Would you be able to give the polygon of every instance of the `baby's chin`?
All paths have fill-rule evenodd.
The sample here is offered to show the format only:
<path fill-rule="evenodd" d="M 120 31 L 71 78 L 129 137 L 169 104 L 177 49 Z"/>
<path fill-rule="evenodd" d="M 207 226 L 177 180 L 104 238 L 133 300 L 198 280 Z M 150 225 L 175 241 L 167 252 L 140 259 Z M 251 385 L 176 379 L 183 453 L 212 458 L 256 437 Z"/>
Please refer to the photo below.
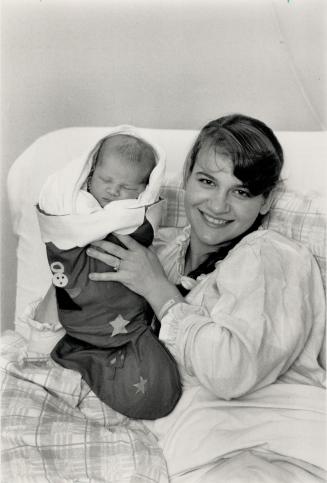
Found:
<path fill-rule="evenodd" d="M 125 196 L 114 198 L 104 198 L 106 199 L 97 200 L 102 208 L 103 208 L 109 204 L 114 201 L 118 201 L 132 199 L 137 199 L 139 195 L 135 196 Z"/>

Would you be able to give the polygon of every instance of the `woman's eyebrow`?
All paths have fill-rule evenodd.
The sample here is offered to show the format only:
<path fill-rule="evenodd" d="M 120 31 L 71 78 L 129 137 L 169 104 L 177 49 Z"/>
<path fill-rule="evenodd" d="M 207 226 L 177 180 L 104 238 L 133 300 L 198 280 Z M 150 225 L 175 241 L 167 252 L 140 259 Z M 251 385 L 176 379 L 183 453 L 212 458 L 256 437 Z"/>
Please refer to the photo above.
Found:
<path fill-rule="evenodd" d="M 212 175 L 206 171 L 204 171 L 199 168 L 196 170 L 196 174 L 198 175 L 202 175 L 212 179 L 213 180 L 215 180 L 216 179 L 214 175 Z"/>
<path fill-rule="evenodd" d="M 217 181 L 217 178 L 213 175 L 207 172 L 208 171 L 203 171 L 202 172 L 201 167 L 200 167 L 196 169 L 195 172 L 196 175 L 205 176 L 208 178 L 209 178 L 214 181 Z M 248 187 L 241 181 L 240 181 L 233 184 L 233 188 L 241 188 L 249 190 L 248 189 Z"/>

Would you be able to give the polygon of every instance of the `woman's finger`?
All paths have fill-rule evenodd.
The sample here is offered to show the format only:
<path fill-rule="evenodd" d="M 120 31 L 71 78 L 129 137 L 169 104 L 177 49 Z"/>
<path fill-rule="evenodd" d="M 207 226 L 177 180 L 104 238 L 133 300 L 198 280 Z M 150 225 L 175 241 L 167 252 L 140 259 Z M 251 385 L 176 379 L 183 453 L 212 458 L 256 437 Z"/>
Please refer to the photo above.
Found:
<path fill-rule="evenodd" d="M 89 274 L 89 276 L 90 280 L 97 281 L 105 281 L 107 282 L 112 281 L 117 282 L 121 281 L 119 272 L 107 272 L 101 273 L 93 272 Z"/>
<path fill-rule="evenodd" d="M 86 252 L 88 256 L 89 256 L 103 262 L 103 263 L 114 268 L 119 264 L 120 264 L 121 259 L 112 255 L 103 252 L 98 250 L 95 248 L 89 247 Z"/>
<path fill-rule="evenodd" d="M 97 241 L 92 243 L 90 249 L 92 249 L 92 247 L 96 247 L 101 249 L 106 254 L 112 255 L 121 259 L 125 257 L 127 254 L 127 250 L 124 248 L 119 246 L 119 245 L 103 240 L 101 241 Z M 97 252 L 101 253 L 98 249 Z M 89 256 L 93 256 L 93 253 L 92 255 Z"/>
<path fill-rule="evenodd" d="M 130 236 L 128 235 L 121 235 L 115 234 L 115 235 L 118 239 L 120 241 L 130 250 L 136 249 L 141 246 L 140 245 L 140 244 Z"/>

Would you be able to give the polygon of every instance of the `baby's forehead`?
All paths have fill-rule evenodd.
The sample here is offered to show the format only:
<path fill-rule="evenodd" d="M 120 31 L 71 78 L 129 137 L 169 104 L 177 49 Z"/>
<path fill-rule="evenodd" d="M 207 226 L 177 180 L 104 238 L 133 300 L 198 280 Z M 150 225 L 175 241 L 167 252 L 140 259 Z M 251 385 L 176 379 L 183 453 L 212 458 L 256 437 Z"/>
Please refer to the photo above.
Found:
<path fill-rule="evenodd" d="M 122 147 L 129 146 L 135 146 L 139 144 L 139 140 L 136 138 L 132 136 L 124 134 L 117 134 L 113 135 L 110 135 L 103 139 L 102 144 L 101 142 L 100 150 L 113 150 L 118 149 Z"/>
<path fill-rule="evenodd" d="M 100 165 L 102 161 L 115 156 L 119 159 L 128 161 L 136 165 L 139 164 L 152 170 L 156 163 L 156 155 L 152 146 L 140 139 L 129 135 L 121 134 L 106 137 L 100 146 L 97 157 Z"/>
<path fill-rule="evenodd" d="M 155 157 L 155 153 L 153 149 L 149 144 L 142 140 L 133 136 L 125 134 L 118 134 L 114 135 L 110 135 L 104 139 L 100 146 L 99 151 L 102 155 L 110 154 L 118 152 L 122 154 L 126 153 L 127 154 L 132 152 L 145 154 Z"/>

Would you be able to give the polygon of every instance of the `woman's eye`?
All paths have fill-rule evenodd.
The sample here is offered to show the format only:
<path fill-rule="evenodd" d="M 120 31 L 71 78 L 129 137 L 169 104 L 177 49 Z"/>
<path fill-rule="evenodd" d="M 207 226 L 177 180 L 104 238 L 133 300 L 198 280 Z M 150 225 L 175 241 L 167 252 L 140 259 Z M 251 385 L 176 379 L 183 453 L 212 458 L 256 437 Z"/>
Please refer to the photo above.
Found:
<path fill-rule="evenodd" d="M 199 178 L 199 182 L 202 184 L 203 184 L 207 186 L 214 186 L 215 184 L 212 180 L 205 178 Z"/>
<path fill-rule="evenodd" d="M 250 192 L 248 190 L 242 189 L 237 189 L 236 192 L 237 195 L 243 198 L 247 198 L 251 197 Z"/>

